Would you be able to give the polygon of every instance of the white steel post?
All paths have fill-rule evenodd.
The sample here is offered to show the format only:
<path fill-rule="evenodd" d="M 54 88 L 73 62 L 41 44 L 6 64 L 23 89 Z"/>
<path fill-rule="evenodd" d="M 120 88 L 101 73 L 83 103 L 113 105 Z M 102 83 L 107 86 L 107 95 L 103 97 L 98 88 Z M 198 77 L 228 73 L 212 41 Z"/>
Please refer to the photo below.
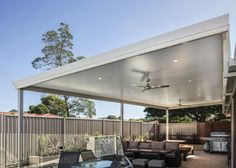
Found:
<path fill-rule="evenodd" d="M 235 132 L 234 127 L 235 127 L 234 114 L 235 116 L 234 111 L 235 107 L 234 98 L 232 94 L 231 101 L 231 149 L 228 150 L 231 150 L 231 167 L 233 168 L 235 166 L 235 162 L 234 157 L 235 153 L 234 148 L 235 150 L 234 145 L 234 141 L 235 135 L 234 130 Z"/>
<path fill-rule="evenodd" d="M 170 110 L 166 109 L 166 141 L 170 140 L 169 139 L 169 111 Z"/>
<path fill-rule="evenodd" d="M 124 128 L 124 104 L 122 103 L 120 103 L 120 116 L 121 120 L 120 118 L 121 122 L 121 126 L 120 135 L 123 140 Z"/>
<path fill-rule="evenodd" d="M 24 105 L 23 100 L 24 96 L 23 95 L 23 91 L 24 90 L 20 89 L 18 91 L 18 167 L 21 167 L 23 162 L 23 111 L 24 113 L 23 108 L 23 103 Z"/>

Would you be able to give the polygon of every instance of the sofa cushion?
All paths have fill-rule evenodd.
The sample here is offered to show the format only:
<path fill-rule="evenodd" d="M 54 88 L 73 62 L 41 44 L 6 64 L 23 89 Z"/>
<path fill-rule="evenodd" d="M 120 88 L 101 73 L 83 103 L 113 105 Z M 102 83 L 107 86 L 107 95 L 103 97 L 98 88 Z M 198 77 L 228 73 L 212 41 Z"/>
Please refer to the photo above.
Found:
<path fill-rule="evenodd" d="M 124 150 L 128 149 L 128 142 L 126 141 L 122 141 L 123 148 Z"/>
<path fill-rule="evenodd" d="M 151 144 L 151 149 L 164 149 L 164 142 L 154 141 L 152 141 Z"/>
<path fill-rule="evenodd" d="M 176 151 L 172 151 L 172 152 L 165 154 L 165 158 L 176 158 Z"/>
<path fill-rule="evenodd" d="M 139 142 L 135 141 L 130 141 L 129 144 L 129 148 L 132 149 L 137 149 L 139 146 Z"/>
<path fill-rule="evenodd" d="M 165 160 L 151 160 L 148 162 L 148 166 L 151 167 L 164 167 L 165 165 Z"/>
<path fill-rule="evenodd" d="M 150 149 L 151 145 L 152 144 L 148 143 L 141 142 L 139 146 L 140 149 Z"/>
<path fill-rule="evenodd" d="M 148 163 L 148 159 L 134 159 L 133 161 L 133 165 L 135 165 L 146 166 Z"/>
<path fill-rule="evenodd" d="M 125 151 L 124 153 L 126 157 L 133 157 L 134 155 L 134 153 L 133 152 L 129 152 Z"/>
<path fill-rule="evenodd" d="M 178 150 L 179 146 L 179 143 L 175 142 L 166 142 L 165 145 L 165 149 L 171 149 Z"/>

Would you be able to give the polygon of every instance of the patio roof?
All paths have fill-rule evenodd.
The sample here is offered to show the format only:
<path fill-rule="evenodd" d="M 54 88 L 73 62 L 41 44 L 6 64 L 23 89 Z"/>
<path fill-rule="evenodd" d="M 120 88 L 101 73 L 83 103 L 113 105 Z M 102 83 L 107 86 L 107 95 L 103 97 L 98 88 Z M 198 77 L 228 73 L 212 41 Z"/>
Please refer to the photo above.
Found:
<path fill-rule="evenodd" d="M 229 69 L 228 64 L 228 60 L 230 55 L 229 38 L 228 32 L 229 26 L 228 15 L 225 15 L 187 27 L 136 43 L 91 57 L 89 57 L 83 60 L 50 70 L 24 79 L 18 80 L 13 82 L 17 89 L 36 91 L 84 97 L 87 98 L 134 104 L 152 107 L 167 108 L 181 108 L 178 104 L 180 98 L 184 107 L 201 106 L 215 104 L 222 104 L 227 93 L 227 79 L 223 78 L 228 74 Z M 150 72 L 151 85 L 158 85 L 167 84 L 171 87 L 149 90 L 142 93 L 142 89 L 134 85 L 145 85 L 145 81 L 140 80 L 146 72 Z"/>

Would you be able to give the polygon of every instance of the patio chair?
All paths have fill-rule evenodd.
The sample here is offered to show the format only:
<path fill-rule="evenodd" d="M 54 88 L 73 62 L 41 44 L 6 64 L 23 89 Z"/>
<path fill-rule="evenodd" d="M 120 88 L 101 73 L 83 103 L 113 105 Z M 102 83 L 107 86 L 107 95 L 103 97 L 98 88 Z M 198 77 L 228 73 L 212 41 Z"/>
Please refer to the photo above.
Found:
<path fill-rule="evenodd" d="M 89 150 L 87 151 L 81 152 L 81 157 L 83 161 L 86 161 L 93 160 L 97 159 L 94 154 L 93 151 Z"/>
<path fill-rule="evenodd" d="M 102 160 L 108 160 L 112 161 L 116 160 L 117 161 L 121 161 L 124 156 L 120 155 L 113 154 L 111 155 L 106 155 L 102 157 Z"/>
<path fill-rule="evenodd" d="M 60 154 L 59 162 L 58 165 L 53 163 L 54 164 L 44 165 L 46 166 L 41 166 L 39 167 L 46 168 L 71 168 L 71 166 L 79 162 L 80 152 L 67 152 L 61 151 Z"/>
<path fill-rule="evenodd" d="M 177 168 L 181 165 L 181 156 L 179 150 L 179 143 L 175 142 L 166 142 L 165 145 L 165 149 L 173 149 L 174 151 L 170 153 L 165 154 L 165 156 L 166 166 L 173 167 L 173 166 Z"/>
<path fill-rule="evenodd" d="M 128 141 L 124 141 L 123 139 L 122 144 L 122 145 L 124 152 L 125 156 L 129 158 L 129 160 L 135 159 L 134 158 L 134 153 L 126 150 L 129 148 L 129 142 Z"/>
<path fill-rule="evenodd" d="M 58 168 L 69 168 L 73 165 L 77 163 L 78 163 L 80 155 L 80 152 L 66 152 L 62 151 L 60 155 L 59 164 L 58 163 Z"/>

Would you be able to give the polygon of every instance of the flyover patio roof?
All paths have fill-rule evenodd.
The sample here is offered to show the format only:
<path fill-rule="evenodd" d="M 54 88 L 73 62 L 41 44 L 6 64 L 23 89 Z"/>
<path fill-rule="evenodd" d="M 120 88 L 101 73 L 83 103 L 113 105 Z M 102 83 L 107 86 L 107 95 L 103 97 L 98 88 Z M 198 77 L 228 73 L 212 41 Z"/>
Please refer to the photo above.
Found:
<path fill-rule="evenodd" d="M 18 80 L 13 82 L 17 90 L 18 89 L 84 97 L 87 98 L 127 103 L 159 108 L 168 109 L 216 104 L 223 104 L 227 96 L 227 91 L 230 87 L 227 83 L 228 81 L 226 77 L 229 73 L 230 44 L 229 39 L 229 26 L 228 15 L 225 15 L 180 29 L 120 48 L 91 57 L 89 57 L 83 60 L 50 70 L 41 73 L 24 79 Z M 150 71 L 151 85 L 170 85 L 170 87 L 150 90 L 143 92 L 141 88 L 136 85 L 145 85 L 145 81 L 141 80 Z M 181 98 L 183 106 L 177 104 Z"/>

